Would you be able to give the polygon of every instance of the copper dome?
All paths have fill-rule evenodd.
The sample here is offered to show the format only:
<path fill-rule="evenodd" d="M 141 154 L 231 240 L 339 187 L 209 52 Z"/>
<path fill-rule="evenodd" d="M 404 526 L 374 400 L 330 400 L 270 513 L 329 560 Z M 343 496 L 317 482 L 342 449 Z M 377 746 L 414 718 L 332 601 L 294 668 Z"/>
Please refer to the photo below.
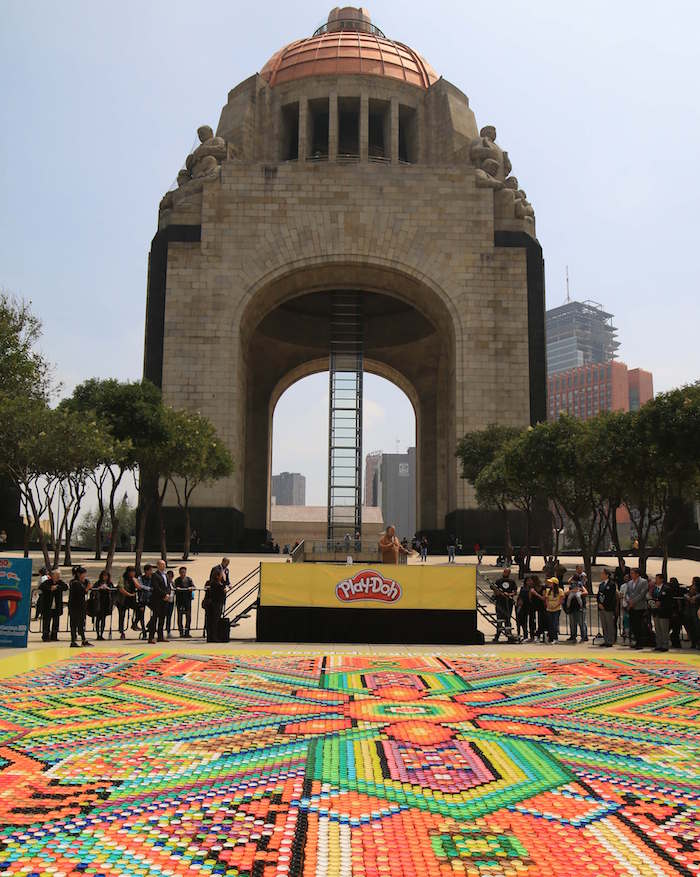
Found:
<path fill-rule="evenodd" d="M 272 86 L 312 76 L 359 74 L 390 77 L 427 89 L 439 78 L 433 69 L 421 56 L 408 46 L 388 39 L 375 27 L 371 25 L 366 10 L 357 10 L 361 17 L 350 17 L 350 8 L 332 10 L 327 24 L 317 30 L 313 36 L 290 43 L 275 54 L 262 69 L 260 75 Z M 348 18 L 343 18 L 343 13 L 348 13 Z"/>

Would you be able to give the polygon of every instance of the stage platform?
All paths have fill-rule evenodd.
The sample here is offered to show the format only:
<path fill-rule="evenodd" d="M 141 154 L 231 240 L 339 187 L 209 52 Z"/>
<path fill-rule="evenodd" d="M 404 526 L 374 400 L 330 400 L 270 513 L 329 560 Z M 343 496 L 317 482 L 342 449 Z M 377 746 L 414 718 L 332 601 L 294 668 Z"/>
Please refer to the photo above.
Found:
<path fill-rule="evenodd" d="M 441 567 L 349 564 L 263 564 L 261 568 L 260 604 L 257 613 L 257 640 L 263 642 L 280 642 L 294 640 L 302 642 L 483 644 L 484 636 L 477 628 L 476 593 L 476 567 L 462 564 Z"/>

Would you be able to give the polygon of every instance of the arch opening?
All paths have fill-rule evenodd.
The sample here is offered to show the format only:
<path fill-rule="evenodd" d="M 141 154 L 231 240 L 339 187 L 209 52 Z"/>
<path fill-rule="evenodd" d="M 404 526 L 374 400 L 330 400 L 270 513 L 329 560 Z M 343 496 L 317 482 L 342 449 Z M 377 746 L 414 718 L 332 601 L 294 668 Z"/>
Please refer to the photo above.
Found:
<path fill-rule="evenodd" d="M 246 415 L 244 424 L 243 499 L 247 529 L 262 533 L 271 524 L 269 483 L 272 460 L 272 411 L 283 392 L 302 377 L 329 369 L 330 298 L 335 291 L 360 291 L 363 305 L 365 372 L 386 378 L 407 394 L 416 415 L 417 529 L 443 529 L 446 513 L 454 506 L 456 485 L 450 461 L 454 460 L 455 382 L 457 359 L 455 339 L 457 319 L 440 291 L 426 285 L 421 277 L 387 266 L 328 261 L 294 270 L 255 285 L 240 316 L 241 374 L 246 377 L 241 389 L 246 399 Z"/>
<path fill-rule="evenodd" d="M 270 455 L 267 528 L 280 546 L 293 545 L 296 540 L 322 541 L 326 538 L 327 506 L 328 360 L 318 360 L 287 376 L 280 382 L 270 401 Z M 400 534 L 410 539 L 416 530 L 417 512 L 417 413 L 410 395 L 416 395 L 404 380 L 404 389 L 378 364 L 370 361 L 365 369 L 363 437 L 363 539 L 373 541 L 387 523 L 395 523 Z M 303 507 L 291 505 L 294 500 L 299 501 L 302 483 L 299 476 L 305 476 L 305 503 Z"/>

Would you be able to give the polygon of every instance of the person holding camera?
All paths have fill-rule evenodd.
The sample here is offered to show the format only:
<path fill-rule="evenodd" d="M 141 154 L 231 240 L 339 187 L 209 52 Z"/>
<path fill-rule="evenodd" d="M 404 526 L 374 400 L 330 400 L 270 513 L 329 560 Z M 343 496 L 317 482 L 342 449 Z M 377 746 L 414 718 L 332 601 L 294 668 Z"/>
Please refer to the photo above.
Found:
<path fill-rule="evenodd" d="M 80 637 L 82 646 L 87 647 L 92 645 L 86 638 L 85 630 L 86 608 L 86 596 L 92 587 L 86 576 L 86 569 L 81 566 L 73 566 L 73 577 L 69 584 L 68 591 L 68 609 L 71 639 L 70 648 L 79 648 L 78 637 Z"/>
<path fill-rule="evenodd" d="M 490 586 L 494 596 L 497 621 L 496 633 L 492 642 L 498 642 L 502 631 L 508 640 L 511 634 L 511 614 L 518 590 L 517 583 L 511 577 L 511 571 L 509 567 L 505 567 L 501 577 Z"/>

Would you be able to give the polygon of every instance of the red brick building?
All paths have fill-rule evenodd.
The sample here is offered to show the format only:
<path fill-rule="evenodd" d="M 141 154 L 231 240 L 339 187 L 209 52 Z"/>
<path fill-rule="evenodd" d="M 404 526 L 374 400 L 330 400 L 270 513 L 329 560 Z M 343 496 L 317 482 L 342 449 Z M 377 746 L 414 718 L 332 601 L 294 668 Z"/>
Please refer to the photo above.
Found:
<path fill-rule="evenodd" d="M 650 372 L 639 369 L 629 369 L 623 362 L 612 361 L 592 364 L 555 373 L 548 377 L 548 419 L 553 420 L 563 413 L 585 420 L 604 411 L 634 411 L 653 397 L 653 380 Z"/>

